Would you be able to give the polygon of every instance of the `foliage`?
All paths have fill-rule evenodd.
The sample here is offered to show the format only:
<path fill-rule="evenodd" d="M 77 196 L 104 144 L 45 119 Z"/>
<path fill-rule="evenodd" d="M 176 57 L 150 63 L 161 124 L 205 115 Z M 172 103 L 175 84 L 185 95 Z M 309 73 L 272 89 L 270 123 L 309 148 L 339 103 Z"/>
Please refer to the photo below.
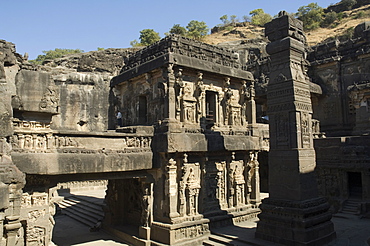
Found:
<path fill-rule="evenodd" d="M 366 15 L 364 11 L 360 11 L 356 14 L 355 19 L 357 19 L 364 18 Z"/>
<path fill-rule="evenodd" d="M 328 27 L 332 24 L 337 20 L 338 20 L 338 16 L 336 12 L 331 11 L 327 13 L 321 24 L 322 27 Z"/>
<path fill-rule="evenodd" d="M 230 18 L 230 22 L 233 24 L 240 22 L 239 21 L 236 15 L 231 15 Z"/>
<path fill-rule="evenodd" d="M 224 15 L 220 17 L 220 19 L 224 25 L 228 25 L 230 23 L 228 19 L 228 16 L 226 15 Z"/>
<path fill-rule="evenodd" d="M 301 6 L 296 14 L 297 17 L 303 22 L 305 31 L 306 30 L 313 30 L 319 27 L 323 19 L 324 12 L 322 7 L 321 7 L 316 3 L 311 3 L 306 6 Z"/>
<path fill-rule="evenodd" d="M 270 14 L 266 13 L 265 13 L 263 9 L 256 9 L 252 11 L 251 10 L 249 14 L 252 16 L 251 21 L 252 24 L 258 26 L 264 26 L 264 25 L 272 20 L 272 16 Z"/>
<path fill-rule="evenodd" d="M 160 38 L 159 33 L 156 32 L 152 29 L 142 29 L 144 30 L 140 31 L 140 38 L 139 36 L 140 42 L 141 44 L 147 46 L 152 44 L 160 40 Z"/>
<path fill-rule="evenodd" d="M 130 41 L 130 45 L 133 47 L 144 46 L 140 43 L 135 39 L 136 40 Z"/>
<path fill-rule="evenodd" d="M 105 48 L 99 47 L 98 46 L 97 51 L 101 51 L 105 50 Z"/>
<path fill-rule="evenodd" d="M 251 22 L 251 17 L 246 15 L 244 15 L 243 18 L 244 21 L 247 22 Z"/>
<path fill-rule="evenodd" d="M 346 40 L 350 39 L 354 36 L 354 32 L 355 28 L 353 27 L 349 27 L 351 28 L 346 29 L 343 35 L 343 38 Z"/>
<path fill-rule="evenodd" d="M 349 16 L 344 12 L 340 12 L 336 14 L 338 15 L 337 16 L 338 20 L 343 20 L 341 19 L 346 18 Z"/>
<path fill-rule="evenodd" d="M 130 42 L 130 45 L 134 47 L 141 46 L 147 46 L 152 44 L 160 40 L 160 38 L 159 33 L 156 32 L 152 29 L 144 29 L 140 31 L 140 35 L 139 37 L 140 41 L 139 43 L 136 39 Z"/>
<path fill-rule="evenodd" d="M 187 36 L 194 39 L 201 40 L 206 36 L 209 30 L 208 27 L 204 21 L 201 21 L 191 20 L 186 27 L 187 31 L 188 29 Z"/>
<path fill-rule="evenodd" d="M 83 50 L 79 49 L 63 49 L 57 48 L 53 50 L 43 51 L 44 55 L 38 55 L 36 59 L 35 60 L 31 60 L 28 62 L 35 64 L 41 65 L 46 60 L 51 60 L 62 57 L 69 54 L 73 54 L 85 52 Z"/>
<path fill-rule="evenodd" d="M 341 0 L 340 3 L 341 4 L 348 10 L 351 10 L 352 8 L 357 2 L 356 0 Z"/>
<path fill-rule="evenodd" d="M 186 36 L 187 32 L 187 30 L 183 27 L 179 25 L 181 24 L 174 24 L 173 26 L 168 33 L 165 34 L 167 35 L 172 34 L 183 35 L 181 36 Z"/>

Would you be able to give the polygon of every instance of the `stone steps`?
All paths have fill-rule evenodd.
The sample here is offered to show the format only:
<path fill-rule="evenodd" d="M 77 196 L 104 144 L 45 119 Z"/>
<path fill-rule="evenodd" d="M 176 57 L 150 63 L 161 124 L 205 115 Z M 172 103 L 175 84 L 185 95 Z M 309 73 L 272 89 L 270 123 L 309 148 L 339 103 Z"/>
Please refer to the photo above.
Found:
<path fill-rule="evenodd" d="M 344 202 L 341 212 L 347 214 L 357 214 L 359 213 L 358 208 L 359 208 L 360 200 L 354 199 L 348 199 L 348 200 Z"/>
<path fill-rule="evenodd" d="M 104 213 L 100 204 L 94 203 L 90 201 L 83 200 L 80 196 L 71 196 L 69 197 L 65 197 L 64 200 L 59 202 L 58 204 L 61 209 L 61 212 L 66 215 L 79 222 L 84 224 L 90 228 L 96 226 L 97 222 L 102 220 Z"/>
<path fill-rule="evenodd" d="M 210 246 L 226 246 L 224 245 L 233 246 L 247 246 L 256 245 L 256 244 L 244 242 L 237 239 L 237 237 L 227 236 L 219 234 L 211 234 L 208 240 L 205 241 L 204 240 L 203 245 Z"/>

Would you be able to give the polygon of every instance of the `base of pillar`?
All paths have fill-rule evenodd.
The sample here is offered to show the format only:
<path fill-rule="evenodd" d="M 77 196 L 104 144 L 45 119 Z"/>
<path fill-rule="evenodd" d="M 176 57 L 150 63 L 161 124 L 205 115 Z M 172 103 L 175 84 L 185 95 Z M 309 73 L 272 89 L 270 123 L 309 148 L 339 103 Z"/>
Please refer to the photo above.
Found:
<path fill-rule="evenodd" d="M 255 236 L 258 238 L 286 245 L 303 245 L 308 246 L 315 245 L 323 245 L 331 241 L 336 238 L 336 234 L 334 230 L 334 226 L 331 220 L 332 215 L 329 211 L 329 205 L 324 198 L 320 198 L 304 201 L 297 201 L 277 200 L 268 198 L 263 200 L 261 207 L 262 212 L 258 216 L 260 220 L 257 225 Z"/>
<path fill-rule="evenodd" d="M 182 223 L 176 224 L 169 224 L 158 222 L 153 222 L 151 225 L 151 235 L 152 245 L 179 245 L 183 246 L 202 245 L 203 241 L 207 240 L 210 234 L 209 227 L 207 219 L 203 219 L 199 221 L 187 221 Z"/>
<path fill-rule="evenodd" d="M 262 211 L 255 205 L 245 205 L 245 206 L 229 208 L 221 211 L 217 211 L 205 213 L 204 215 L 209 221 L 210 229 L 212 229 L 226 226 L 235 225 L 235 224 L 247 221 L 252 221 L 256 219 L 258 214 Z"/>

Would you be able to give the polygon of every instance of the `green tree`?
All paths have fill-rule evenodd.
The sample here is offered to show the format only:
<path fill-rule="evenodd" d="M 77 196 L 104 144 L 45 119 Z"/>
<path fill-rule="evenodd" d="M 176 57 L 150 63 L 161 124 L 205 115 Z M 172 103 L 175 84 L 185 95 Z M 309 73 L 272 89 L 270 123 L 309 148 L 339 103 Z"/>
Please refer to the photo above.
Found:
<path fill-rule="evenodd" d="M 338 16 L 336 12 L 331 11 L 326 14 L 324 19 L 321 24 L 322 27 L 328 27 L 332 24 L 337 20 L 338 20 Z"/>
<path fill-rule="evenodd" d="M 321 7 L 316 3 L 311 3 L 306 6 L 301 6 L 296 14 L 297 17 L 303 22 L 305 31 L 306 30 L 313 30 L 319 27 L 323 19 L 324 12 L 322 7 Z"/>
<path fill-rule="evenodd" d="M 206 36 L 209 30 L 208 27 L 204 21 L 201 21 L 191 20 L 186 27 L 188 31 L 188 35 L 187 36 L 194 39 L 201 40 Z"/>
<path fill-rule="evenodd" d="M 236 15 L 231 15 L 230 17 L 230 21 L 233 25 L 234 24 L 238 22 L 239 22 Z"/>
<path fill-rule="evenodd" d="M 152 29 L 144 29 L 140 31 L 140 35 L 139 37 L 140 41 L 139 43 L 136 39 L 130 42 L 130 45 L 134 47 L 141 46 L 147 46 L 152 44 L 160 40 L 160 38 L 159 33 L 156 32 Z"/>
<path fill-rule="evenodd" d="M 35 64 L 41 65 L 46 60 L 51 60 L 62 57 L 69 54 L 73 54 L 85 52 L 83 50 L 79 49 L 63 49 L 57 48 L 53 50 L 43 51 L 41 51 L 45 54 L 41 55 L 38 55 L 36 59 L 35 60 L 31 60 L 28 62 Z"/>
<path fill-rule="evenodd" d="M 139 36 L 140 42 L 141 44 L 147 46 L 152 44 L 160 40 L 160 38 L 159 33 L 156 32 L 152 29 L 142 29 L 144 30 L 140 31 L 140 38 Z"/>
<path fill-rule="evenodd" d="M 171 34 L 175 34 L 179 35 L 186 36 L 187 32 L 186 28 L 185 28 L 181 26 L 179 25 L 181 24 L 174 24 L 172 28 L 170 29 L 169 33 L 166 33 L 166 35 Z"/>
<path fill-rule="evenodd" d="M 224 15 L 220 17 L 220 19 L 224 25 L 228 25 L 229 23 L 228 16 L 226 15 Z"/>
<path fill-rule="evenodd" d="M 260 26 L 264 26 L 264 25 L 272 20 L 272 16 L 270 14 L 266 13 L 265 13 L 263 9 L 256 9 L 248 13 L 252 16 L 251 21 L 251 23 L 254 25 Z"/>

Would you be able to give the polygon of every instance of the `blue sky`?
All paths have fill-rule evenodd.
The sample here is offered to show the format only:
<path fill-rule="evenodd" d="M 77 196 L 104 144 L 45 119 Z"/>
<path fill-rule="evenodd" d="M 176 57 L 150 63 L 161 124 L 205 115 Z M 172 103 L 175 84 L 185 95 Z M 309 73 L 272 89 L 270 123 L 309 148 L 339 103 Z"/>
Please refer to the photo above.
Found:
<path fill-rule="evenodd" d="M 221 23 L 219 19 L 222 15 L 237 15 L 240 19 L 254 9 L 261 8 L 266 12 L 274 16 L 281 10 L 285 10 L 294 14 L 299 7 L 310 3 L 313 1 L 293 0 L 282 1 L 274 0 L 230 0 L 185 0 L 181 1 L 147 0 L 52 0 L 0 0 L 1 11 L 0 38 L 15 44 L 17 52 L 21 54 L 28 53 L 30 59 L 34 59 L 45 50 L 52 50 L 56 48 L 81 49 L 87 51 L 95 50 L 99 47 L 106 48 L 123 48 L 130 47 L 130 41 L 139 38 L 139 32 L 143 29 L 153 29 L 163 37 L 175 23 L 185 26 L 192 20 L 205 21 L 209 28 Z M 322 7 L 326 7 L 340 0 L 318 0 L 317 3 Z"/>

